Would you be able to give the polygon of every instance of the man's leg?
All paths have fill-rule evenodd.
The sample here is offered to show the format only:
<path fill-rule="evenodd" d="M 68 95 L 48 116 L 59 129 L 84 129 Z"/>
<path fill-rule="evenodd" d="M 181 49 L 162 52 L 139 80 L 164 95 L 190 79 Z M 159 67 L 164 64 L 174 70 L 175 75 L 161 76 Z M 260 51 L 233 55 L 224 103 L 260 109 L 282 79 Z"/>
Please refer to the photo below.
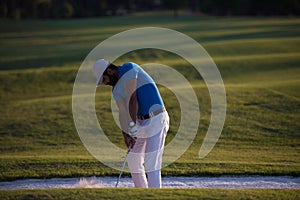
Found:
<path fill-rule="evenodd" d="M 166 134 L 166 132 L 164 128 L 161 132 L 154 136 L 149 138 L 147 138 L 146 148 L 145 157 L 145 165 L 147 173 L 148 179 L 148 186 L 150 187 L 161 188 L 161 171 L 162 157 L 165 140 Z"/>
<path fill-rule="evenodd" d="M 144 165 L 143 167 L 144 161 L 144 154 L 146 143 L 146 139 L 144 138 L 137 138 L 135 145 L 133 147 L 130 152 L 128 156 L 128 161 L 127 159 L 129 169 L 131 173 L 131 174 L 135 187 L 142 188 L 147 188 L 148 186 L 146 177 L 145 172 Z"/>
<path fill-rule="evenodd" d="M 151 188 L 161 188 L 162 183 L 161 182 L 161 170 L 154 170 L 156 171 L 147 172 L 148 180 L 148 187 Z"/>
<path fill-rule="evenodd" d="M 147 178 L 146 177 L 145 173 L 131 173 L 131 176 L 133 181 L 136 188 L 148 188 Z"/>

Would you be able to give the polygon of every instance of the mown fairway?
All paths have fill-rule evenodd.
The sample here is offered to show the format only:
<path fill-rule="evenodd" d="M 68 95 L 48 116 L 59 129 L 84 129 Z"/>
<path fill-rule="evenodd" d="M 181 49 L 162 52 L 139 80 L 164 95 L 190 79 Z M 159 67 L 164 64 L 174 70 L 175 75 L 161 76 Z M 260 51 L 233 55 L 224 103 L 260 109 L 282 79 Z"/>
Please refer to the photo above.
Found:
<path fill-rule="evenodd" d="M 211 153 L 203 159 L 198 159 L 198 152 L 209 124 L 210 116 L 210 100 L 207 88 L 199 76 L 192 75 L 190 66 L 178 57 L 161 51 L 149 50 L 133 52 L 118 59 L 115 63 L 120 64 L 124 61 L 132 61 L 142 64 L 146 62 L 157 62 L 172 66 L 183 74 L 191 81 L 199 99 L 201 112 L 200 125 L 197 136 L 188 151 L 175 163 L 163 169 L 163 175 L 200 175 L 242 174 L 289 175 L 300 176 L 300 139 L 299 135 L 300 125 L 300 18 L 251 18 L 173 17 L 160 14 L 96 19 L 49 21 L 15 21 L 1 20 L 0 45 L 0 102 L 1 106 L 0 123 L 0 180 L 7 180 L 34 177 L 61 177 L 99 175 L 118 175 L 118 171 L 107 168 L 92 157 L 84 148 L 79 138 L 73 123 L 71 103 L 73 84 L 78 69 L 85 56 L 99 43 L 109 37 L 122 31 L 137 27 L 154 26 L 170 28 L 188 35 L 199 42 L 213 58 L 219 68 L 225 84 L 227 95 L 227 115 L 224 129 L 220 139 Z M 120 132 L 116 126 L 111 124 L 109 87 L 97 89 L 105 103 L 95 105 L 103 127 L 110 130 L 108 137 L 117 145 L 125 149 Z M 171 92 L 161 87 L 162 94 L 171 117 L 171 128 L 167 139 L 168 143 L 177 131 L 179 118 L 178 103 Z"/>
<path fill-rule="evenodd" d="M 1 199 L 5 200 L 12 199 L 72 199 L 76 200 L 95 199 L 118 199 L 122 200 L 129 197 L 133 199 L 184 199 L 182 200 L 191 199 L 220 199 L 224 200 L 241 199 L 259 199 L 263 200 L 270 199 L 295 199 L 299 198 L 299 194 L 298 190 L 280 190 L 272 189 L 268 190 L 264 189 L 234 189 L 230 190 L 222 189 L 146 189 L 148 190 L 140 189 L 106 189 L 67 189 L 69 190 L 62 189 L 40 190 L 28 190 L 6 191 L 0 191 L 0 195 Z"/>

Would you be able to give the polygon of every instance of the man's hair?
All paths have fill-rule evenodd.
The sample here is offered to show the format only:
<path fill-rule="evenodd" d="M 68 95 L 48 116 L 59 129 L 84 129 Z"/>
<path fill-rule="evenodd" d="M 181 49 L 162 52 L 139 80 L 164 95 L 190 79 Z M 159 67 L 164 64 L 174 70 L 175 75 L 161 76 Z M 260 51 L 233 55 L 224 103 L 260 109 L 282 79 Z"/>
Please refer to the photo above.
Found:
<path fill-rule="evenodd" d="M 117 66 L 112 63 L 110 63 L 110 65 L 106 68 L 108 69 L 109 68 L 115 70 L 117 69 Z"/>

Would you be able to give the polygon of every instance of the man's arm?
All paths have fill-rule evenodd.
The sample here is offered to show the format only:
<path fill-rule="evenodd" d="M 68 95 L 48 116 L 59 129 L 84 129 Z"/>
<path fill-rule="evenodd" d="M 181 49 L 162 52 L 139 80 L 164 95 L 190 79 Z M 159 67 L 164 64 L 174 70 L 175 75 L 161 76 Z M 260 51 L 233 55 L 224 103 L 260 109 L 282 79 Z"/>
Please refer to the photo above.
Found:
<path fill-rule="evenodd" d="M 136 84 L 137 79 L 133 79 L 124 84 L 125 93 L 127 98 L 124 100 L 118 100 L 117 105 L 118 103 L 119 111 L 119 118 L 125 142 L 128 148 L 130 145 L 131 147 L 134 145 L 134 141 L 128 134 L 129 124 L 132 120 L 135 124 L 138 110 L 138 104 L 136 90 L 137 82 Z"/>
<path fill-rule="evenodd" d="M 129 81 L 125 84 L 125 91 L 127 96 L 127 100 L 126 105 L 128 105 L 128 109 L 131 120 L 132 121 L 135 123 L 136 123 L 136 119 L 138 110 L 138 104 L 137 95 L 136 91 L 137 87 L 136 79 L 133 79 Z"/>
<path fill-rule="evenodd" d="M 128 118 L 128 111 L 126 108 L 126 104 L 124 100 L 120 99 L 117 102 L 117 103 L 119 110 L 119 119 L 125 143 L 128 148 L 133 146 L 135 143 L 134 139 L 129 136 L 128 133 L 128 124 L 130 120 L 126 118 Z"/>
<path fill-rule="evenodd" d="M 119 99 L 117 102 L 117 104 L 119 111 L 119 119 L 122 131 L 125 132 L 127 132 L 129 120 L 126 118 L 128 118 L 128 114 L 126 114 L 127 110 L 125 101 L 123 99 Z"/>

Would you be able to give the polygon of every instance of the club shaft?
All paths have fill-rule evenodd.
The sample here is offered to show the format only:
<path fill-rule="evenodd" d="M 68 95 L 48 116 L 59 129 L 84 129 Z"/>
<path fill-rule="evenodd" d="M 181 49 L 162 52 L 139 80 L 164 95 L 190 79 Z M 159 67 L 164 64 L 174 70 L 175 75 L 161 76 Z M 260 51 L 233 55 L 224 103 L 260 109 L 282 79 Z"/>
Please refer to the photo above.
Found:
<path fill-rule="evenodd" d="M 115 188 L 117 187 L 120 179 L 124 170 L 127 159 L 127 157 L 131 149 L 132 148 L 129 148 L 125 156 L 124 162 L 123 163 L 122 168 L 116 183 Z"/>

